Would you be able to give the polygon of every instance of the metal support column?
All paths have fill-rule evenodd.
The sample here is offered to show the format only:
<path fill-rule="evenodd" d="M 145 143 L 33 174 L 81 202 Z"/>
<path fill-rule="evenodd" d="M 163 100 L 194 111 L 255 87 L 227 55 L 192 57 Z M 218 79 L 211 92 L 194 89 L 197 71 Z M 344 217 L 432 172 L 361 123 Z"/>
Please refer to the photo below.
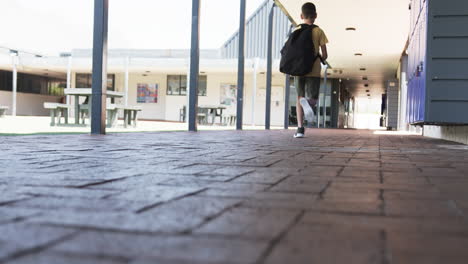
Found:
<path fill-rule="evenodd" d="M 276 3 L 272 2 L 268 20 L 268 37 L 267 42 L 268 46 L 267 51 L 267 65 L 266 88 L 266 100 L 265 123 L 265 129 L 268 130 L 270 129 L 271 115 L 271 101 L 272 79 L 272 60 L 273 38 L 273 30 L 274 16 L 275 4 Z"/>
<path fill-rule="evenodd" d="M 289 106 L 290 96 L 290 89 L 291 83 L 290 85 L 291 76 L 287 74 L 285 76 L 285 100 L 284 119 L 284 129 L 288 129 L 289 127 L 289 112 L 290 104 Z M 292 23 L 289 29 L 289 30 L 289 31 L 286 37 L 286 39 L 288 39 L 294 29 L 294 25 Z"/>
<path fill-rule="evenodd" d="M 286 78 L 285 83 L 285 100 L 284 119 L 284 129 L 288 129 L 289 127 L 289 109 L 290 91 L 290 75 L 286 74 L 285 77 Z"/>
<path fill-rule="evenodd" d="M 125 106 L 128 106 L 128 97 L 129 79 L 129 64 L 130 58 L 127 56 L 125 59 L 125 73 L 124 86 L 125 102 Z"/>
<path fill-rule="evenodd" d="M 327 105 L 326 101 L 328 89 L 327 86 L 328 88 L 327 80 L 328 82 L 328 69 L 331 69 L 331 66 L 327 63 L 329 62 L 324 62 L 326 63 L 325 67 L 324 76 L 324 85 L 323 94 L 324 92 L 323 101 L 323 115 L 322 120 L 323 124 L 323 128 L 326 128 L 326 122 L 327 116 L 326 109 Z"/>
<path fill-rule="evenodd" d="M 93 46 L 92 85 L 91 120 L 91 134 L 105 134 L 106 123 L 106 104 L 107 82 L 107 66 L 108 16 L 109 0 L 94 0 L 94 23 Z"/>
<path fill-rule="evenodd" d="M 70 54 L 68 54 L 67 59 L 68 59 L 67 72 L 67 81 L 66 88 L 69 89 L 71 88 L 71 83 L 72 65 L 72 55 Z M 66 104 L 69 105 L 71 104 L 71 97 L 72 96 L 68 95 L 66 97 Z M 70 116 L 71 112 L 72 111 L 68 111 L 68 115 Z"/>
<path fill-rule="evenodd" d="M 17 114 L 17 71 L 18 55 L 18 51 L 14 50 L 12 50 L 11 49 L 10 54 L 12 57 L 13 70 L 12 83 L 12 116 L 16 116 Z"/>
<path fill-rule="evenodd" d="M 253 68 L 253 72 L 252 81 L 253 79 L 252 85 L 253 89 L 252 94 L 252 108 L 251 115 L 252 123 L 252 127 L 255 127 L 255 112 L 256 104 L 255 104 L 257 92 L 257 78 L 258 68 L 260 63 L 260 59 L 259 58 L 255 58 L 254 61 Z"/>
<path fill-rule="evenodd" d="M 238 70 L 237 93 L 237 105 L 236 128 L 238 130 L 242 130 L 243 122 L 243 108 L 244 86 L 245 64 L 245 56 L 244 52 L 245 48 L 245 28 L 246 6 L 246 0 L 240 0 L 240 12 L 239 35 L 239 41 L 238 48 L 239 46 L 238 55 Z"/>
<path fill-rule="evenodd" d="M 191 39 L 191 46 L 190 69 L 189 95 L 188 119 L 189 131 L 197 132 L 198 95 L 199 66 L 199 46 L 200 14 L 200 0 L 192 0 L 192 16 Z"/>

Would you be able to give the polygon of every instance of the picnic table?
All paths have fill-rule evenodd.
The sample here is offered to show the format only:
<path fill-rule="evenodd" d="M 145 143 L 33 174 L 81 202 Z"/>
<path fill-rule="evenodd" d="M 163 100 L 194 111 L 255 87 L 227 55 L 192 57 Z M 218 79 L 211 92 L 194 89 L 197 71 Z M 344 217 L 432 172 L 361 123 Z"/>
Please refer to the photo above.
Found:
<path fill-rule="evenodd" d="M 204 110 L 205 110 L 207 114 L 212 116 L 212 125 L 214 124 L 216 116 L 218 116 L 220 117 L 220 124 L 222 124 L 223 110 L 227 109 L 226 108 L 225 106 L 221 105 L 200 105 L 197 107 L 203 111 Z M 219 115 L 217 113 L 218 109 L 220 111 Z"/>
<path fill-rule="evenodd" d="M 75 118 L 75 124 L 79 124 L 80 114 L 80 106 L 79 99 L 80 97 L 84 97 L 88 98 L 88 106 L 89 116 L 91 116 L 91 112 L 92 98 L 92 89 L 90 88 L 68 88 L 64 90 L 65 95 L 75 96 L 74 104 L 75 114 L 74 112 Z M 112 91 L 106 91 L 106 95 L 104 95 L 108 98 L 122 98 L 124 97 L 124 93 Z"/>

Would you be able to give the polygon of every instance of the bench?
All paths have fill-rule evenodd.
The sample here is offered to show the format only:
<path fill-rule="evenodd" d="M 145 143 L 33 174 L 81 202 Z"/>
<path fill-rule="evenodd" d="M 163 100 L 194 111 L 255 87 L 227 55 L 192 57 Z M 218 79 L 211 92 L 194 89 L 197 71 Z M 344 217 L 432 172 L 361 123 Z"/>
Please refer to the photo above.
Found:
<path fill-rule="evenodd" d="M 108 128 L 113 127 L 117 119 L 118 109 L 116 104 L 109 104 L 106 106 L 107 116 L 107 126 Z M 79 107 L 80 117 L 82 121 L 82 124 L 85 124 L 85 118 L 87 114 L 89 117 L 89 108 L 90 110 L 89 104 L 80 104 Z"/>
<path fill-rule="evenodd" d="M 137 123 L 137 113 L 140 111 L 142 111 L 142 108 L 138 106 L 125 106 L 121 105 L 116 107 L 119 109 L 123 109 L 124 113 L 124 125 L 125 129 L 128 125 L 133 125 L 133 127 L 136 127 Z"/>
<path fill-rule="evenodd" d="M 68 111 L 70 107 L 69 105 L 58 103 L 45 102 L 44 104 L 44 108 L 50 110 L 51 124 L 50 122 L 51 127 L 56 125 L 56 119 L 58 120 L 57 124 L 61 124 L 61 117 L 64 117 L 65 121 L 65 124 L 68 124 Z"/>
<path fill-rule="evenodd" d="M 3 117 L 8 109 L 10 108 L 6 106 L 0 106 L 0 117 Z"/>

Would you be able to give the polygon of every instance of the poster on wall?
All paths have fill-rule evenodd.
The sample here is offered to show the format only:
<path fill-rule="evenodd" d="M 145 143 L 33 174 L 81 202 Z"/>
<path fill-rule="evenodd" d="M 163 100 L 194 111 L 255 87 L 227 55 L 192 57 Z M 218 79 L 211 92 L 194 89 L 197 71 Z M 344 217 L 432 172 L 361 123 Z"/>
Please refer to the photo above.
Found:
<path fill-rule="evenodd" d="M 158 101 L 158 84 L 146 84 L 140 83 L 138 84 L 137 85 L 137 103 L 157 103 Z"/>
<path fill-rule="evenodd" d="M 236 105 L 237 95 L 237 86 L 232 84 L 221 84 L 220 87 L 220 104 L 226 106 L 234 106 Z"/>

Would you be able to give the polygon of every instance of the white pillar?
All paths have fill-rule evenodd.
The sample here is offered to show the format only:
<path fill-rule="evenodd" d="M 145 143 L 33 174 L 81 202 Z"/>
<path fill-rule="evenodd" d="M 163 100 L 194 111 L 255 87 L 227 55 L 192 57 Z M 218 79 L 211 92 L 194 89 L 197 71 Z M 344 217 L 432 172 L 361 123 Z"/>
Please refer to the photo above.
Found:
<path fill-rule="evenodd" d="M 125 77 L 124 84 L 125 102 L 125 106 L 128 106 L 128 99 L 129 79 L 129 68 L 130 58 L 127 56 L 125 60 Z"/>
<path fill-rule="evenodd" d="M 72 58 L 71 54 L 68 58 L 67 73 L 67 81 L 66 88 L 69 89 L 71 88 L 71 82 L 72 64 Z M 66 104 L 69 105 L 71 104 L 71 97 L 72 96 L 68 95 L 66 97 Z M 69 116 L 71 115 L 71 111 L 68 111 Z"/>
<path fill-rule="evenodd" d="M 252 126 L 253 128 L 255 125 L 255 105 L 257 89 L 257 74 L 260 61 L 259 57 L 254 59 L 253 70 L 253 81 L 252 88 L 253 86 L 252 93 L 252 110 L 251 114 Z"/>
<path fill-rule="evenodd" d="M 14 54 L 12 54 L 13 74 L 13 78 L 12 83 L 13 83 L 12 88 L 12 116 L 16 116 L 17 114 L 17 72 L 18 54 L 16 53 Z"/>

